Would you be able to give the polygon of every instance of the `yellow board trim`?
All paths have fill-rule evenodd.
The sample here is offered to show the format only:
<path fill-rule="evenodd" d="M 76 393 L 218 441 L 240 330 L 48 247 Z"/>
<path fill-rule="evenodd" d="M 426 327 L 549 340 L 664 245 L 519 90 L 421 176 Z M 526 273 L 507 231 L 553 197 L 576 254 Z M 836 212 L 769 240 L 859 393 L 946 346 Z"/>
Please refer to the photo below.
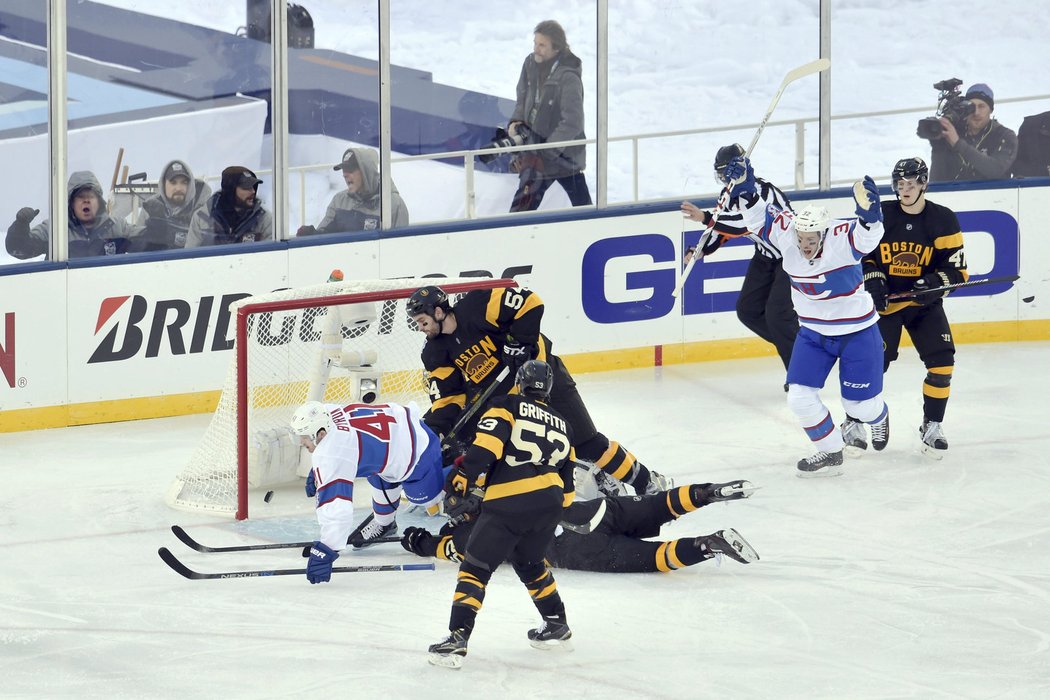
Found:
<path fill-rule="evenodd" d="M 0 433 L 175 416 L 214 412 L 221 391 L 200 392 L 21 409 L 0 408 Z M 666 345 L 662 346 L 662 365 L 775 356 L 774 347 L 757 338 L 742 338 Z M 977 322 L 952 324 L 955 344 L 1050 341 L 1050 318 L 1022 321 Z M 572 373 L 581 373 L 652 367 L 656 363 L 654 346 L 565 355 L 561 357 Z M 905 334 L 900 345 L 910 347 L 910 341 Z M 9 391 L 5 398 L 11 403 L 16 397 Z"/>

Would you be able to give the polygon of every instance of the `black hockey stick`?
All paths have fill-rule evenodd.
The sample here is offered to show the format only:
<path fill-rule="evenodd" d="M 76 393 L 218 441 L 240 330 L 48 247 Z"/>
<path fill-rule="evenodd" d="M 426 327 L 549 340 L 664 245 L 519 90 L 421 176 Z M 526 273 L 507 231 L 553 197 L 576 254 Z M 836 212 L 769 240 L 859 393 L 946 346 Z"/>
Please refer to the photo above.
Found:
<path fill-rule="evenodd" d="M 305 575 L 307 569 L 277 569 L 228 572 L 204 573 L 193 571 L 180 561 L 166 548 L 162 547 L 157 552 L 164 562 L 175 571 L 186 578 L 194 580 L 263 577 L 289 575 Z M 400 571 L 432 570 L 436 568 L 433 562 L 418 564 L 394 564 L 384 565 L 333 567 L 332 573 L 346 573 Z"/>
<path fill-rule="evenodd" d="M 174 524 L 171 528 L 174 535 L 182 542 L 195 551 L 206 553 L 213 553 L 291 549 L 300 549 L 313 546 L 313 542 L 296 542 L 250 545 L 240 545 L 216 547 L 211 547 L 200 543 L 194 539 L 181 527 Z M 385 536 L 372 541 L 376 543 L 399 542 L 401 537 L 395 536 Z"/>
<path fill-rule="evenodd" d="M 766 125 L 788 85 L 803 77 L 829 69 L 832 62 L 827 58 L 821 58 L 794 68 L 785 75 L 766 112 L 751 142 L 745 152 L 745 157 L 750 157 Z M 704 257 L 703 249 L 714 234 L 714 229 L 718 215 L 728 198 L 732 183 L 728 183 L 724 188 L 713 211 L 711 220 L 694 249 L 694 253 L 684 268 L 679 282 L 671 294 L 677 298 L 697 261 Z"/>
<path fill-rule="evenodd" d="M 1019 279 L 1019 275 L 997 277 L 981 279 L 946 285 L 925 290 L 900 292 L 887 295 L 887 300 L 892 301 L 908 299 L 931 293 L 940 292 L 946 292 L 958 289 L 993 283 L 1013 282 Z"/>
<path fill-rule="evenodd" d="M 477 399 L 459 418 L 442 440 L 442 445 L 447 446 L 456 436 L 459 430 L 478 412 L 494 393 L 499 386 L 503 383 L 509 374 L 510 370 L 510 365 L 504 367 L 494 380 L 483 392 Z"/>

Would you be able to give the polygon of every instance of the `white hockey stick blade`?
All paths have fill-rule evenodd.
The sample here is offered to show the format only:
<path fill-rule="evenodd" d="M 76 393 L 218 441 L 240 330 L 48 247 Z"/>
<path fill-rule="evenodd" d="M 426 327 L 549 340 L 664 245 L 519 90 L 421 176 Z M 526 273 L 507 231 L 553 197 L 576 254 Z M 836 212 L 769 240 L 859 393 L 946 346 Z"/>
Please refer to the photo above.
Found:
<path fill-rule="evenodd" d="M 587 523 L 578 524 L 570 523 L 563 520 L 560 524 L 565 529 L 580 534 L 590 534 L 600 524 L 605 515 L 607 507 L 607 501 L 602 499 L 592 518 Z"/>

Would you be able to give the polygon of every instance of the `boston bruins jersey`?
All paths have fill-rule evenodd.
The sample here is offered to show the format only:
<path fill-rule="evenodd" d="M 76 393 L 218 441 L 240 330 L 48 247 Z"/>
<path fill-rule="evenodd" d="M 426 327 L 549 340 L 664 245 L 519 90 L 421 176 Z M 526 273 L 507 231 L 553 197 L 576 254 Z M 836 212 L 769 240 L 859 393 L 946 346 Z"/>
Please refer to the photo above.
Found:
<path fill-rule="evenodd" d="M 517 343 L 538 349 L 533 358 L 547 361 L 551 343 L 539 332 L 544 307 L 541 298 L 531 291 L 517 288 L 469 291 L 453 308 L 457 327 L 455 332 L 428 339 L 422 351 L 423 365 L 428 374 L 428 390 L 433 404 L 423 420 L 436 432 L 444 434 L 452 427 L 461 410 L 498 376 L 503 367 L 503 347 L 509 336 Z"/>
<path fill-rule="evenodd" d="M 574 498 L 572 428 L 562 416 L 544 403 L 519 395 L 505 395 L 495 398 L 478 423 L 474 441 L 467 451 L 462 466 L 469 480 L 486 489 L 482 508 L 503 513 L 527 513 L 557 501 L 567 507 Z"/>
<path fill-rule="evenodd" d="M 865 273 L 877 269 L 886 274 L 889 294 L 910 291 L 919 278 L 930 273 L 943 273 L 951 285 L 968 280 L 961 228 L 955 213 L 947 207 L 927 201 L 919 214 L 909 214 L 903 211 L 899 201 L 888 200 L 882 202 L 885 232 L 880 243 L 863 261 Z M 914 300 L 892 302 L 882 315 L 890 314 L 908 306 L 919 305 Z"/>

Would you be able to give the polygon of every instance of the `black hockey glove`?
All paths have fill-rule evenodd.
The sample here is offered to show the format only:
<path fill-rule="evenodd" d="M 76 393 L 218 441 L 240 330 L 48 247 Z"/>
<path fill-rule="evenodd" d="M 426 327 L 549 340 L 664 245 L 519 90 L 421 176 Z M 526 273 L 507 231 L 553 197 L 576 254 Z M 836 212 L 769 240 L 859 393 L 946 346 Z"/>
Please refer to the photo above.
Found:
<path fill-rule="evenodd" d="M 929 273 L 915 281 L 911 291 L 917 295 L 914 298 L 915 302 L 924 306 L 929 305 L 939 300 L 945 295 L 945 291 L 932 292 L 926 291 L 947 285 L 949 281 L 944 273 Z"/>
<path fill-rule="evenodd" d="M 879 270 L 872 270 L 864 274 L 864 282 L 865 290 L 871 295 L 876 310 L 880 312 L 885 311 L 888 307 L 888 287 L 886 274 Z"/>
<path fill-rule="evenodd" d="M 458 458 L 462 457 L 466 451 L 465 446 L 456 438 L 449 439 L 445 438 L 441 442 L 442 465 L 447 465 L 454 464 Z"/>
<path fill-rule="evenodd" d="M 454 526 L 469 521 L 477 515 L 480 511 L 485 491 L 479 488 L 475 488 L 465 495 L 457 493 L 447 493 L 444 505 L 444 510 L 450 524 Z"/>
<path fill-rule="evenodd" d="M 429 531 L 424 528 L 418 527 L 408 527 L 405 530 L 401 539 L 401 545 L 405 550 L 422 557 L 435 557 L 437 552 L 437 546 L 439 538 L 433 536 Z"/>
<path fill-rule="evenodd" d="M 511 378 L 515 377 L 518 370 L 524 363 L 532 359 L 536 354 L 536 350 L 535 346 L 521 343 L 517 341 L 510 336 L 507 336 L 503 349 L 503 361 L 511 369 Z"/>

